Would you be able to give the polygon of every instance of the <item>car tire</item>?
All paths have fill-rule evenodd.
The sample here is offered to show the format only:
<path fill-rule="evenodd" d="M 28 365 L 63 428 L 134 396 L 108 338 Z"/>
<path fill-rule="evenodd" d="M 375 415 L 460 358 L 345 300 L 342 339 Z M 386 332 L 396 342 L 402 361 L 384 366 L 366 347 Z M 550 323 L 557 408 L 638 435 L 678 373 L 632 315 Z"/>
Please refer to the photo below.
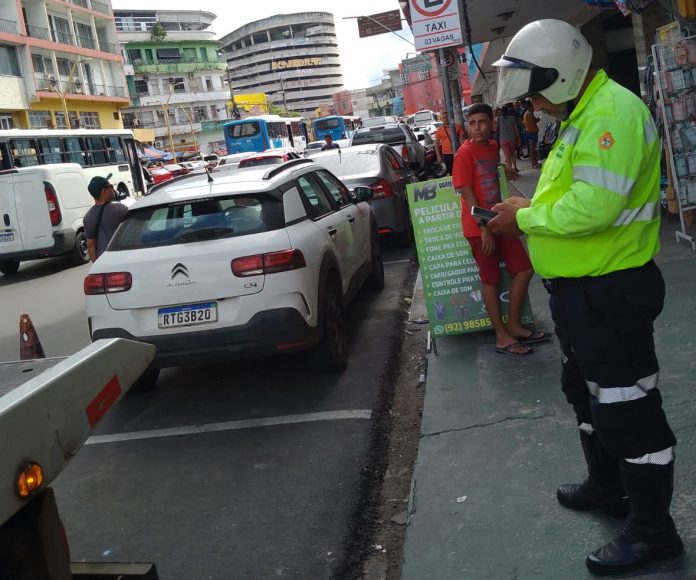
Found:
<path fill-rule="evenodd" d="M 340 372 L 347 366 L 348 350 L 347 329 L 344 314 L 342 290 L 338 278 L 333 274 L 326 280 L 326 287 L 321 305 L 320 319 L 321 331 L 319 342 L 313 349 L 312 355 L 316 367 L 323 372 Z"/>
<path fill-rule="evenodd" d="M 12 275 L 16 273 L 19 269 L 20 261 L 18 260 L 7 260 L 5 261 L 0 261 L 0 272 L 5 275 Z"/>
<path fill-rule="evenodd" d="M 75 245 L 72 252 L 71 257 L 72 262 L 76 265 L 82 265 L 88 263 L 90 260 L 87 248 L 87 239 L 84 230 L 79 230 L 76 236 Z"/>
<path fill-rule="evenodd" d="M 152 390 L 155 386 L 160 374 L 160 369 L 147 369 L 131 387 L 127 393 L 135 395 L 139 394 L 143 394 Z"/>
<path fill-rule="evenodd" d="M 372 242 L 372 267 L 371 272 L 366 281 L 366 286 L 369 290 L 378 291 L 383 289 L 385 284 L 384 277 L 384 269 L 383 258 L 378 234 L 373 229 Z"/>

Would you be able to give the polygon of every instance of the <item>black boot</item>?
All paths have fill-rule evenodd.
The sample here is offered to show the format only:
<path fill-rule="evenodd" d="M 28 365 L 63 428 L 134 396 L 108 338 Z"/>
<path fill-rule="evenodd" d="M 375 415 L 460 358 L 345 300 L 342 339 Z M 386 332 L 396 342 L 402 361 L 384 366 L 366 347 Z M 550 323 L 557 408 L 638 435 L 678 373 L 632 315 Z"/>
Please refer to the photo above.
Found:
<path fill-rule="evenodd" d="M 619 462 L 609 455 L 600 443 L 596 435 L 580 431 L 580 438 L 588 469 L 588 476 L 581 484 L 563 484 L 557 490 L 557 499 L 562 505 L 571 509 L 583 511 L 599 509 L 613 517 L 621 519 L 625 517 L 630 510 L 619 472 Z"/>
<path fill-rule="evenodd" d="M 683 543 L 677 532 L 669 511 L 672 495 L 674 462 L 664 466 L 648 464 L 640 465 L 621 461 L 621 472 L 631 505 L 631 511 L 619 536 L 587 557 L 586 565 L 592 572 L 602 575 L 618 574 L 638 569 L 653 560 L 674 558 L 683 552 Z"/>

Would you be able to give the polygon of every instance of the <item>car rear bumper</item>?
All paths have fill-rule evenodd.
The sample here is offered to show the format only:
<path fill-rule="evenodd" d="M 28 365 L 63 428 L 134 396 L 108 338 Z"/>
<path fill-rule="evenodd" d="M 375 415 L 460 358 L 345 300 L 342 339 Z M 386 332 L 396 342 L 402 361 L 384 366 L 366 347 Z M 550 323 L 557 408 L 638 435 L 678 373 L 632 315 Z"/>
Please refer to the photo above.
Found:
<path fill-rule="evenodd" d="M 202 331 L 179 333 L 171 335 L 135 336 L 121 328 L 103 328 L 95 330 L 91 340 L 106 338 L 125 338 L 152 344 L 157 348 L 157 354 L 151 368 L 161 368 L 190 365 L 240 358 L 246 358 L 304 350 L 316 344 L 319 338 L 319 329 L 308 325 L 306 321 L 295 308 L 279 308 L 256 313 L 247 324 L 230 328 L 219 328 Z"/>

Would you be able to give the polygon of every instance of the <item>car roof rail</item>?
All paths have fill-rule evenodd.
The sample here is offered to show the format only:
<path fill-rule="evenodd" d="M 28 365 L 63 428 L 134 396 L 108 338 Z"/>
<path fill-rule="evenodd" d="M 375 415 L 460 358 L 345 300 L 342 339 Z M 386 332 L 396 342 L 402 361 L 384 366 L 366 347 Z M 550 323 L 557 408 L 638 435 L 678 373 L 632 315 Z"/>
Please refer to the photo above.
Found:
<path fill-rule="evenodd" d="M 289 168 L 298 165 L 312 164 L 315 162 L 310 158 L 305 158 L 301 159 L 295 159 L 289 160 L 281 164 L 275 166 L 264 173 L 262 180 L 269 180 Z"/>

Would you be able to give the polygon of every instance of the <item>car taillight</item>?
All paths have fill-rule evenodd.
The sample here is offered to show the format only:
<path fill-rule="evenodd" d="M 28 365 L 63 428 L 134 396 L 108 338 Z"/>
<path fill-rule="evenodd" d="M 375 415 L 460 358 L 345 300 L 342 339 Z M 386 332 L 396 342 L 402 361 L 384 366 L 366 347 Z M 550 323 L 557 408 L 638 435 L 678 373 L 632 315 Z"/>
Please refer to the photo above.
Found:
<path fill-rule="evenodd" d="M 381 199 L 394 196 L 394 189 L 391 183 L 383 179 L 380 179 L 369 186 L 374 190 L 373 199 Z"/>
<path fill-rule="evenodd" d="M 52 226 L 57 226 L 62 220 L 62 216 L 56 193 L 52 185 L 48 182 L 44 182 L 45 194 Z"/>
<path fill-rule="evenodd" d="M 409 161 L 409 150 L 407 146 L 403 144 L 401 151 L 401 155 L 404 161 L 404 162 L 408 163 Z"/>
<path fill-rule="evenodd" d="M 245 277 L 259 275 L 269 274 L 297 269 L 306 267 L 306 264 L 303 253 L 297 249 L 291 249 L 278 252 L 254 255 L 234 259 L 231 263 L 231 268 L 234 275 L 238 277 Z"/>
<path fill-rule="evenodd" d="M 90 274 L 84 280 L 83 286 L 85 295 L 97 295 L 124 292 L 129 291 L 132 286 L 132 275 L 128 272 L 113 272 L 115 273 L 95 274 Z"/>

